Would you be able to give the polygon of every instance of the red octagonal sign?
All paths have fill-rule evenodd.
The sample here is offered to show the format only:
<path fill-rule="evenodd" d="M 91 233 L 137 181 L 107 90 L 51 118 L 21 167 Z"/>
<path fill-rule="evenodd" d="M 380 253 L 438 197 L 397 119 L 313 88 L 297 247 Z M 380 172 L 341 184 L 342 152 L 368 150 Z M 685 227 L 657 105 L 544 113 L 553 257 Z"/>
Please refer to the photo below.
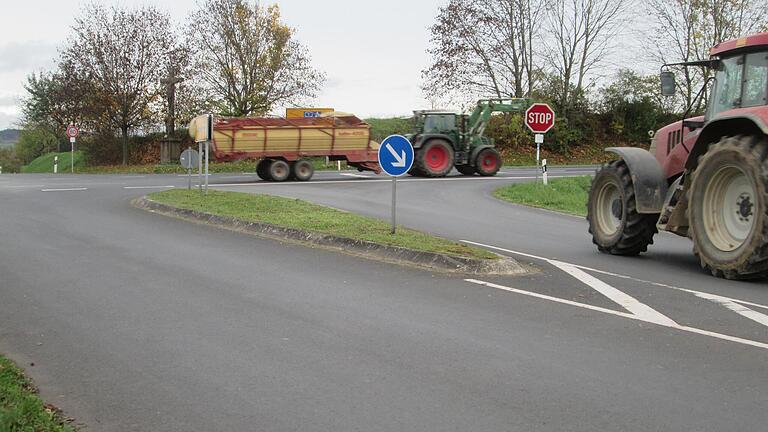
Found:
<path fill-rule="evenodd" d="M 555 113 L 546 103 L 535 103 L 525 111 L 525 123 L 532 132 L 539 134 L 547 133 L 554 125 L 555 121 Z"/>

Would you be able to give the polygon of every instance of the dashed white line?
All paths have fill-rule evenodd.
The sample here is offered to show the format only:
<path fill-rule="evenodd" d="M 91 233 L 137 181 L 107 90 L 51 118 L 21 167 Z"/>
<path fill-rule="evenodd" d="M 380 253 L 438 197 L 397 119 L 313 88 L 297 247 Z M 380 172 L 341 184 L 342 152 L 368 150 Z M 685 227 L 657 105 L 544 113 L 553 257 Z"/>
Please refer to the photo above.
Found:
<path fill-rule="evenodd" d="M 84 191 L 88 189 L 88 188 L 83 187 L 81 188 L 68 188 L 48 189 L 41 189 L 42 192 L 54 192 L 73 191 Z"/>
<path fill-rule="evenodd" d="M 359 178 L 372 178 L 372 176 L 364 175 L 353 173 L 341 173 L 338 175 L 345 176 Z"/>

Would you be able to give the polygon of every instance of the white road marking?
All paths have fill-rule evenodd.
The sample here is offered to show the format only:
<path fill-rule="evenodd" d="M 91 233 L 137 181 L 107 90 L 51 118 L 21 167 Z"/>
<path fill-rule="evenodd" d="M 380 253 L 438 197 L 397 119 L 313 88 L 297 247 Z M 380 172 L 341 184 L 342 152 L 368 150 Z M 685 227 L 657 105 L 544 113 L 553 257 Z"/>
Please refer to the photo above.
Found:
<path fill-rule="evenodd" d="M 765 326 L 768 326 L 768 315 L 763 314 L 753 310 L 728 298 L 716 295 L 701 293 L 695 293 L 695 296 L 712 301 L 723 306 L 736 313 Z"/>
<path fill-rule="evenodd" d="M 727 297 L 666 284 L 642 279 L 580 265 L 576 264 L 569 264 L 575 267 L 584 270 L 614 277 L 652 285 L 659 287 L 690 293 L 696 295 L 711 296 L 743 305 L 755 307 L 764 309 L 768 309 L 768 305 L 765 305 L 744 300 Z M 461 242 L 526 257 L 537 260 L 546 261 L 551 259 L 530 254 L 467 240 L 460 240 Z"/>
<path fill-rule="evenodd" d="M 666 324 L 659 322 L 648 321 L 636 315 L 612 310 L 591 305 L 523 290 L 474 279 L 465 279 L 466 282 L 511 292 L 524 295 L 591 310 L 625 318 L 647 322 L 665 327 L 706 336 L 768 350 L 768 344 L 761 342 L 737 337 L 696 328 L 675 324 Z"/>
<path fill-rule="evenodd" d="M 88 188 L 83 187 L 81 188 L 70 188 L 50 189 L 41 189 L 42 192 L 52 192 L 71 191 L 84 191 L 88 189 Z"/>
<path fill-rule="evenodd" d="M 548 260 L 551 264 L 590 287 L 624 308 L 642 320 L 668 326 L 677 325 L 673 320 L 627 294 L 581 270 L 570 264 L 554 260 Z"/>
<path fill-rule="evenodd" d="M 372 178 L 372 176 L 363 175 L 354 173 L 340 173 L 340 175 L 344 176 L 360 178 Z"/>
<path fill-rule="evenodd" d="M 391 179 L 381 179 L 372 177 L 368 179 L 354 182 L 338 180 L 313 181 L 305 182 L 264 182 L 244 184 L 236 183 L 210 184 L 210 187 L 236 187 L 257 186 L 300 185 L 325 185 L 329 184 L 346 185 L 358 185 L 364 183 L 377 183 L 384 182 L 391 183 Z M 504 181 L 528 179 L 535 179 L 535 176 L 517 177 L 500 177 L 458 177 L 436 178 L 404 179 L 398 180 L 398 183 L 440 181 Z M 548 176 L 550 178 L 573 177 L 571 176 Z"/>
<path fill-rule="evenodd" d="M 164 186 L 125 186 L 124 189 L 148 189 L 167 188 L 174 188 L 176 187 L 171 185 L 168 185 Z"/>

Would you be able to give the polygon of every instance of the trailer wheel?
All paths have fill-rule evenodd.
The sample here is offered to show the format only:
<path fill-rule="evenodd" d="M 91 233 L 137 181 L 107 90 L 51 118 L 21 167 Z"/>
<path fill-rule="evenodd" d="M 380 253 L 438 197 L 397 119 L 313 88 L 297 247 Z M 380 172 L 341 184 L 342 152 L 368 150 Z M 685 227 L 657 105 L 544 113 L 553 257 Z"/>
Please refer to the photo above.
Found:
<path fill-rule="evenodd" d="M 455 167 L 459 173 L 465 176 L 473 176 L 476 172 L 476 168 L 470 165 L 458 165 Z"/>
<path fill-rule="evenodd" d="M 454 151 L 451 145 L 447 141 L 440 139 L 433 139 L 420 148 L 415 157 L 415 164 L 418 172 L 427 177 L 444 177 L 450 172 L 454 165 Z"/>
<path fill-rule="evenodd" d="M 502 163 L 502 159 L 500 154 L 495 148 L 487 148 L 480 151 L 477 156 L 475 162 L 475 166 L 476 172 L 482 176 L 494 176 L 500 170 Z"/>
<path fill-rule="evenodd" d="M 636 255 L 647 250 L 647 246 L 653 243 L 653 236 L 657 232 L 656 223 L 658 219 L 658 214 L 641 214 L 637 212 L 636 205 L 634 187 L 628 167 L 622 159 L 610 163 L 597 172 L 592 182 L 587 207 L 587 220 L 589 224 L 589 231 L 593 238 L 593 242 L 601 252 L 617 255 Z"/>
<path fill-rule="evenodd" d="M 297 160 L 291 167 L 292 177 L 299 181 L 307 181 L 311 179 L 314 173 L 314 168 L 311 162 L 307 160 Z"/>
<path fill-rule="evenodd" d="M 259 178 L 266 181 L 270 181 L 272 180 L 269 174 L 269 165 L 272 161 L 269 159 L 263 159 L 258 162 L 256 168 L 256 172 Z"/>
<path fill-rule="evenodd" d="M 281 182 L 287 180 L 290 175 L 290 168 L 287 162 L 280 160 L 272 160 L 268 167 L 268 173 L 272 181 Z"/>
<path fill-rule="evenodd" d="M 730 279 L 749 279 L 768 276 L 768 163 L 768 138 L 753 136 L 725 137 L 709 147 L 708 151 L 700 157 L 697 167 L 693 173 L 689 196 L 689 220 L 695 255 L 699 257 L 702 268 L 709 270 L 715 276 Z"/>

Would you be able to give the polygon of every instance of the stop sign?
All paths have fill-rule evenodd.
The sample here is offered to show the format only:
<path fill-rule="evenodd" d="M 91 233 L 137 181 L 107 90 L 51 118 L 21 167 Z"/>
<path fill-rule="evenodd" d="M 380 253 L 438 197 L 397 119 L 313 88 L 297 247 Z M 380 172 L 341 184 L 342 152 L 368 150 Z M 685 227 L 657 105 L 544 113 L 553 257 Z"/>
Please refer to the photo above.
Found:
<path fill-rule="evenodd" d="M 553 127 L 555 122 L 555 114 L 549 105 L 542 103 L 535 103 L 525 111 L 525 123 L 532 132 L 539 134 L 545 133 Z"/>

